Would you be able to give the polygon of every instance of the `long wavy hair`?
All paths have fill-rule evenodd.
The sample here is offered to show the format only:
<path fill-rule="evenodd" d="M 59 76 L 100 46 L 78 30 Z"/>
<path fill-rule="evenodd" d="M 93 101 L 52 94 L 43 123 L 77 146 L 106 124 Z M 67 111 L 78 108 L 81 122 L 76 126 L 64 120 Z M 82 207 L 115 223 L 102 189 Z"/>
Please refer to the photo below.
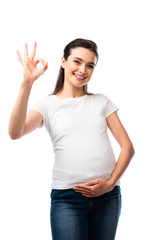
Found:
<path fill-rule="evenodd" d="M 92 41 L 87 39 L 77 38 L 69 43 L 64 49 L 64 54 L 63 56 L 65 60 L 67 60 L 71 53 L 71 49 L 73 49 L 77 47 L 82 47 L 88 49 L 93 52 L 94 52 L 97 58 L 97 62 L 99 57 L 98 54 L 97 47 L 96 43 Z M 64 67 L 63 69 L 61 65 L 59 72 L 56 83 L 54 91 L 50 94 L 53 95 L 54 95 L 58 93 L 62 88 L 64 84 Z M 83 86 L 83 91 L 88 95 L 93 95 L 93 93 L 89 93 L 87 90 L 88 85 L 87 84 Z"/>

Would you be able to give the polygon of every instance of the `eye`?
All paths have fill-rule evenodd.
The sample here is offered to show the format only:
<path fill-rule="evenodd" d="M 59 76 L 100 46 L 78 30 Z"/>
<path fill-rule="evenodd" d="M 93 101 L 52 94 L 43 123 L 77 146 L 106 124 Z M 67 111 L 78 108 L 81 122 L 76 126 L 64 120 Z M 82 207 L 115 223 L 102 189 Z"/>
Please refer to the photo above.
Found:
<path fill-rule="evenodd" d="M 77 60 L 74 60 L 75 63 L 81 63 Z"/>
<path fill-rule="evenodd" d="M 89 68 L 93 69 L 94 68 L 93 65 L 88 65 Z"/>

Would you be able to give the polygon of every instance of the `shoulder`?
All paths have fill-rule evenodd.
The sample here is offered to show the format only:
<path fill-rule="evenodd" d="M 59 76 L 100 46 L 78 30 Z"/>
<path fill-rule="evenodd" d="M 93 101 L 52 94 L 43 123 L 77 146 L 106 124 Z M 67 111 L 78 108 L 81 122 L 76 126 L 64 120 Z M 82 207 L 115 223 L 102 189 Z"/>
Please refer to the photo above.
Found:
<path fill-rule="evenodd" d="M 44 96 L 40 98 L 39 99 L 38 101 L 37 99 L 37 103 L 47 105 L 51 102 L 53 101 L 53 95 L 46 95 L 48 96 Z"/>
<path fill-rule="evenodd" d="M 108 102 L 109 98 L 107 95 L 106 95 L 102 93 L 94 93 L 96 94 L 92 95 L 95 99 L 105 101 L 107 100 Z"/>
<path fill-rule="evenodd" d="M 42 111 L 43 109 L 43 112 L 47 109 L 50 104 L 49 105 L 50 99 L 50 97 L 48 96 L 41 96 L 43 97 L 38 97 L 40 98 L 36 99 L 32 106 L 32 109 L 39 110 L 41 110 Z"/>
<path fill-rule="evenodd" d="M 93 93 L 95 94 L 91 96 L 100 97 L 106 97 L 106 95 L 102 93 Z"/>

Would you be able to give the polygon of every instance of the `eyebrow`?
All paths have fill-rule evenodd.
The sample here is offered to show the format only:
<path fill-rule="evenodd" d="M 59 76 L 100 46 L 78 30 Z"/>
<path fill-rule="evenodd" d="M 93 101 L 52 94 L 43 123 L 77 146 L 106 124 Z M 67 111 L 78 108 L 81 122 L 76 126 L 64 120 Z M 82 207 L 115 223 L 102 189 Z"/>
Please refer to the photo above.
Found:
<path fill-rule="evenodd" d="M 80 61 L 84 61 L 82 59 L 78 57 L 73 57 L 80 60 Z M 89 62 L 89 64 L 96 65 L 94 62 Z"/>

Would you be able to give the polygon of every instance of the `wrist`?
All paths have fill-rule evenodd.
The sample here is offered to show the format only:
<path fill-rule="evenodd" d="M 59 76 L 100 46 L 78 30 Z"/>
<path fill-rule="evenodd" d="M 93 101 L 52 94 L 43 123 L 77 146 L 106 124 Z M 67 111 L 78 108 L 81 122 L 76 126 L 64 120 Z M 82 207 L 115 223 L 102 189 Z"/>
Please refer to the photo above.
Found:
<path fill-rule="evenodd" d="M 31 90 L 33 83 L 25 81 L 24 79 L 23 82 L 21 84 L 21 88 L 24 89 Z"/>
<path fill-rule="evenodd" d="M 114 188 L 116 183 L 111 179 L 108 179 L 107 182 L 107 184 L 111 190 Z"/>

